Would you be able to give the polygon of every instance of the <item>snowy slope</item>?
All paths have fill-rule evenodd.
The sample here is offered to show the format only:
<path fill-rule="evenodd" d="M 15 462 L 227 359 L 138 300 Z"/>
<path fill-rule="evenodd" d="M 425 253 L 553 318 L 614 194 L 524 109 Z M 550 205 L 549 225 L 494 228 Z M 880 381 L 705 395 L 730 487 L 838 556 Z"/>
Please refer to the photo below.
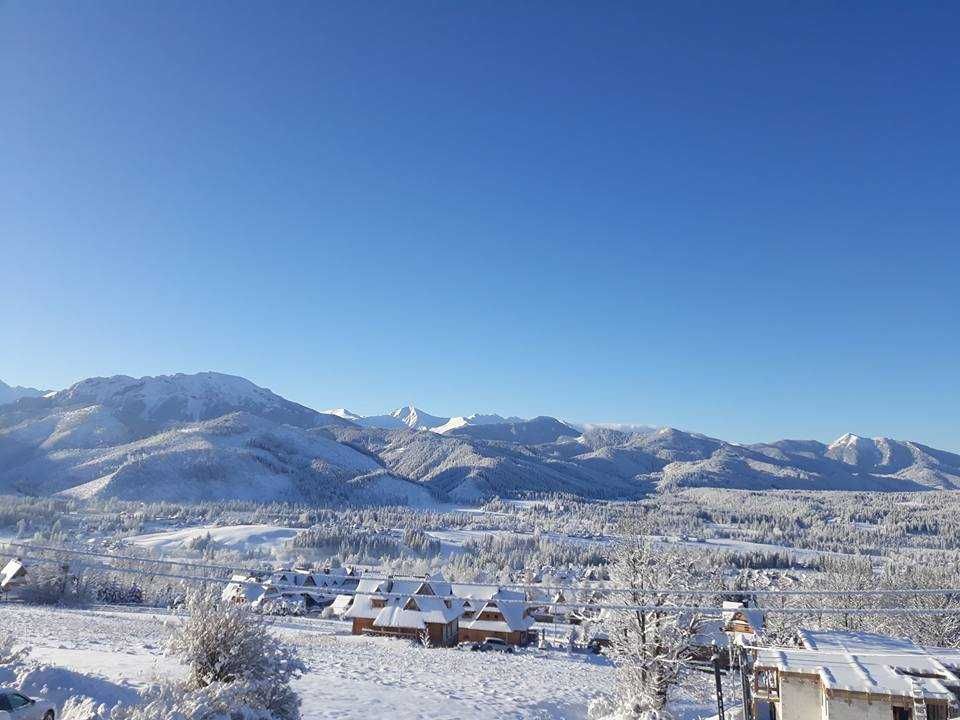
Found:
<path fill-rule="evenodd" d="M 344 499 L 349 495 L 344 482 L 381 469 L 373 459 L 324 436 L 291 426 L 283 426 L 247 413 L 237 412 L 218 418 L 176 428 L 127 443 L 76 450 L 58 450 L 42 453 L 24 464 L 0 471 L 0 487 L 41 494 L 61 493 L 79 497 L 112 497 L 131 500 L 180 500 L 191 501 L 223 499 L 309 501 Z"/>
<path fill-rule="evenodd" d="M 468 426 L 487 425 L 492 425 L 523 422 L 523 418 L 513 417 L 506 418 L 497 414 L 482 414 L 477 413 L 467 416 L 458 416 L 450 418 L 447 422 L 441 425 L 431 428 L 435 433 L 444 434 L 456 429 Z"/>
<path fill-rule="evenodd" d="M 278 546 L 299 534 L 302 530 L 270 525 L 251 525 L 217 526 L 210 525 L 139 535 L 125 538 L 125 542 L 136 546 L 148 548 L 164 553 L 185 548 L 192 541 L 209 536 L 215 543 L 234 550 L 247 550 L 253 548 Z"/>
<path fill-rule="evenodd" d="M 650 481 L 627 472 L 615 474 L 607 472 L 607 468 L 545 452 L 518 444 L 494 443 L 447 435 L 399 430 L 364 429 L 358 431 L 344 430 L 335 432 L 337 439 L 377 456 L 390 473 L 414 480 L 455 501 L 472 502 L 496 496 L 507 497 L 531 492 L 542 493 L 566 492 L 587 497 L 640 497 L 651 489 Z M 588 452 L 589 448 L 581 447 L 582 452 Z"/>

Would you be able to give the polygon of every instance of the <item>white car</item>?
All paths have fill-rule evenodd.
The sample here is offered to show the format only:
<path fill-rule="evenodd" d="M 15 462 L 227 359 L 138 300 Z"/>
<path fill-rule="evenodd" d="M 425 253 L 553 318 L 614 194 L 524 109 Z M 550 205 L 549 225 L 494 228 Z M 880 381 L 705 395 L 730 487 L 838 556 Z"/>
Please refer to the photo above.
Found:
<path fill-rule="evenodd" d="M 55 709 L 53 704 L 40 700 L 32 699 L 14 690 L 0 688 L 0 720 L 55 720 Z"/>

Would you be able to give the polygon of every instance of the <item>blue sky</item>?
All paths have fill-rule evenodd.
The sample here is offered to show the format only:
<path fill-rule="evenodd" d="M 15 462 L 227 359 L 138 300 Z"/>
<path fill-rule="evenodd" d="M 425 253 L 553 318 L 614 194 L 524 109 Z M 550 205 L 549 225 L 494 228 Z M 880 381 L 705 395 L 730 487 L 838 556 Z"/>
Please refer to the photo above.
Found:
<path fill-rule="evenodd" d="M 737 440 L 884 434 L 960 451 L 960 306 L 957 277 L 960 264 L 960 55 L 955 46 L 960 7 L 950 3 L 583 3 L 61 2 L 6 0 L 0 4 L 0 273 L 4 302 L 0 378 L 9 383 L 59 388 L 85 376 L 218 370 L 238 374 L 315 408 L 341 404 L 368 414 L 412 401 L 436 414 L 494 411 L 587 420 L 668 424 Z"/>

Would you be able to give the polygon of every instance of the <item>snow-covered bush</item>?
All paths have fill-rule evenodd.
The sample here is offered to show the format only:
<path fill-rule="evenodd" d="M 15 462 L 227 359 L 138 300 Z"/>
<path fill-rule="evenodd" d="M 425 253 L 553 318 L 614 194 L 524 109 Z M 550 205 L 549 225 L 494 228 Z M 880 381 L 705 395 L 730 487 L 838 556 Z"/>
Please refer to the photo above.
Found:
<path fill-rule="evenodd" d="M 215 682 L 202 688 L 186 691 L 180 686 L 169 684 L 159 686 L 145 693 L 141 704 L 130 706 L 117 706 L 105 713 L 87 715 L 79 714 L 74 718 L 68 718 L 65 710 L 62 720 L 286 720 L 291 717 L 300 717 L 297 709 L 294 715 L 285 715 L 283 710 L 277 711 L 264 706 L 261 695 L 266 689 L 262 684 L 241 679 L 231 683 Z"/>
<path fill-rule="evenodd" d="M 300 700 L 289 684 L 306 668 L 290 648 L 271 635 L 262 619 L 242 606 L 222 602 L 216 589 L 200 588 L 188 592 L 186 606 L 188 615 L 170 640 L 169 650 L 190 667 L 186 686 L 200 707 L 213 707 L 228 701 L 242 702 L 242 706 L 264 711 L 281 720 L 296 720 L 299 716 Z"/>
<path fill-rule="evenodd" d="M 60 720 L 103 720 L 109 715 L 109 711 L 102 705 L 96 703 L 93 699 L 83 696 L 72 696 L 63 703 L 60 713 Z"/>
<path fill-rule="evenodd" d="M 21 663 L 29 653 L 29 648 L 18 644 L 12 635 L 0 632 L 0 666 L 13 666 Z"/>

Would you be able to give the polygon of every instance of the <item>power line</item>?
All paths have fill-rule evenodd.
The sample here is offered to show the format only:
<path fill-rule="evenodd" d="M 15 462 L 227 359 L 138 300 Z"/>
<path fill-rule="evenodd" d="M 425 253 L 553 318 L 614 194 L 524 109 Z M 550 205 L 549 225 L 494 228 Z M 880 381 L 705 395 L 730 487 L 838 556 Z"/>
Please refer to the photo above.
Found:
<path fill-rule="evenodd" d="M 765 614 L 807 615 L 814 614 L 867 616 L 882 615 L 909 616 L 929 616 L 960 615 L 960 607 L 939 609 L 933 608 L 795 608 L 761 608 Z M 546 602 L 550 607 L 579 610 L 618 610 L 662 613 L 667 616 L 682 613 L 717 613 L 730 612 L 731 608 L 690 605 L 656 605 L 633 603 L 624 604 L 608 603 L 560 603 Z M 290 585 L 274 585 L 279 591 L 290 590 L 291 594 L 368 596 L 389 599 L 407 599 L 415 594 L 411 592 L 403 593 L 359 590 L 335 587 L 325 588 L 313 588 Z M 263 586 L 261 582 L 249 580 L 234 580 L 213 577 L 184 575 L 150 571 L 149 575 L 204 584 L 229 584 Z M 143 570 L 85 563 L 79 563 L 79 567 L 96 570 L 143 575 Z M 492 600 L 498 604 L 513 604 L 527 607 L 539 605 L 538 601 L 505 599 Z M 40 557 L 25 557 L 28 562 L 62 565 L 61 561 Z M 490 599 L 453 596 L 431 596 L 443 599 L 451 598 L 484 602 Z"/>
<path fill-rule="evenodd" d="M 475 587 L 550 591 L 612 593 L 627 593 L 645 596 L 712 597 L 718 595 L 739 594 L 757 597 L 827 597 L 938 596 L 955 595 L 960 597 L 960 588 L 927 588 L 859 590 L 789 590 L 633 588 L 625 586 L 563 585 L 549 585 L 494 582 L 466 582 L 448 581 L 453 584 L 465 587 Z M 12 547 L 120 560 L 195 568 L 221 570 L 233 573 L 243 572 L 248 573 L 277 572 L 258 569 L 123 555 L 62 547 L 5 541 L 0 544 Z M 424 580 L 424 577 L 375 575 L 364 573 L 362 580 Z"/>

